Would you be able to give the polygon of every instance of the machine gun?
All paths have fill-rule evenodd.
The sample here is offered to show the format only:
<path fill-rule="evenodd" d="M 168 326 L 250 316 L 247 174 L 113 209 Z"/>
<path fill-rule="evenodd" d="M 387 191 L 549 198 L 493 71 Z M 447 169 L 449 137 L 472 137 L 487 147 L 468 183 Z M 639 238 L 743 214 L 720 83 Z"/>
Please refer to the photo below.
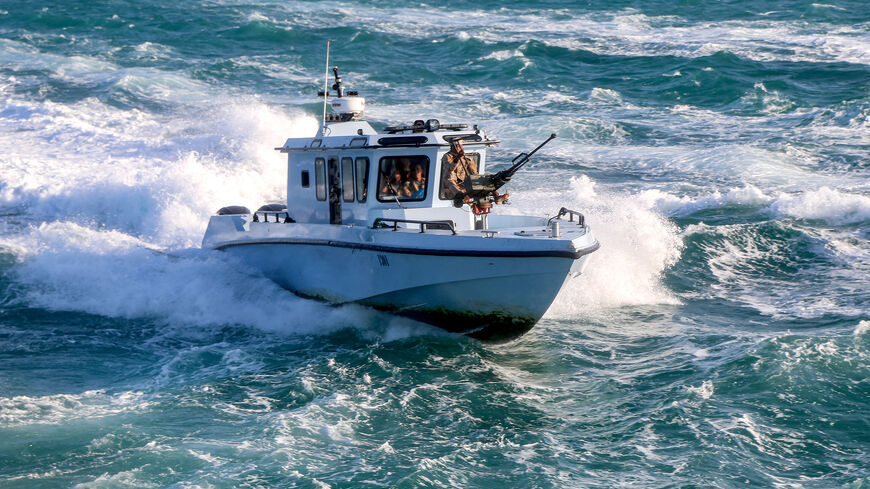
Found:
<path fill-rule="evenodd" d="M 530 160 L 531 156 L 557 136 L 554 132 L 548 138 L 529 153 L 522 152 L 512 160 L 512 166 L 494 174 L 474 175 L 467 171 L 465 181 L 465 193 L 457 195 L 453 202 L 456 207 L 462 207 L 466 197 L 470 199 L 469 203 L 473 212 L 478 215 L 487 214 L 491 211 L 492 205 L 498 197 L 497 190 L 508 183 L 516 172 Z"/>

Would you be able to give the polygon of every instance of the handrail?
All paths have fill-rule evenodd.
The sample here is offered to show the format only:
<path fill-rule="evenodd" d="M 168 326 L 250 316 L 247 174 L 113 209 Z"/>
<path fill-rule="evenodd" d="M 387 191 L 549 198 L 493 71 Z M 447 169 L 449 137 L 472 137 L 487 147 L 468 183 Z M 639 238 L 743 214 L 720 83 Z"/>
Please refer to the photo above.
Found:
<path fill-rule="evenodd" d="M 575 216 L 579 217 L 577 222 L 580 227 L 585 227 L 585 217 L 582 213 L 562 207 L 558 212 L 556 216 L 550 218 L 547 222 L 548 226 L 553 219 L 561 219 L 561 217 L 567 214 L 569 215 L 569 222 L 573 222 L 573 217 Z"/>
<path fill-rule="evenodd" d="M 393 227 L 393 231 L 398 231 L 398 223 L 415 224 L 420 224 L 420 233 L 425 233 L 427 226 L 429 229 L 440 230 L 447 230 L 451 231 L 453 235 L 456 235 L 455 224 L 452 220 L 415 220 L 386 218 L 380 217 L 375 219 L 372 225 L 372 229 Z M 392 222 L 392 226 L 390 226 L 387 222 Z"/>
<path fill-rule="evenodd" d="M 263 214 L 263 222 L 270 222 L 268 218 L 270 214 L 275 216 L 275 222 L 277 223 L 281 222 L 279 219 L 282 214 L 284 217 L 283 223 L 295 223 L 296 221 L 290 217 L 289 212 L 285 210 L 279 211 L 264 211 L 258 210 L 253 213 L 253 222 L 259 222 L 258 214 Z"/>

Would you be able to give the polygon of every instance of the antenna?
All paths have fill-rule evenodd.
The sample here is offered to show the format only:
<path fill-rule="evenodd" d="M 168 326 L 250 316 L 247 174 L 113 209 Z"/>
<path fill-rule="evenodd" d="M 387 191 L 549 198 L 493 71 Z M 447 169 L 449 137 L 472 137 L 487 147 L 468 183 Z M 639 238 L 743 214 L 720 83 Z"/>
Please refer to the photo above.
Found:
<path fill-rule="evenodd" d="M 329 60 L 330 42 L 328 39 L 327 43 L 326 60 L 326 65 L 324 81 L 324 97 L 322 118 L 321 135 L 325 134 L 326 126 L 326 111 L 328 95 L 328 88 L 329 66 Z"/>

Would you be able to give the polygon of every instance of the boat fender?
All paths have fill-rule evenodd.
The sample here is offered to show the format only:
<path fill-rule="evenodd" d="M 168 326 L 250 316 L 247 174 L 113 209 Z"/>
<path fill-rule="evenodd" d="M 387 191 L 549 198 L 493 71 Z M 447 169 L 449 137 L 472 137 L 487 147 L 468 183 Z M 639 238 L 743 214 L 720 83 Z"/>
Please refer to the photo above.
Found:
<path fill-rule="evenodd" d="M 217 215 L 231 215 L 246 214 L 250 214 L 251 212 L 247 207 L 243 206 L 237 206 L 226 206 L 221 208 L 217 211 Z"/>

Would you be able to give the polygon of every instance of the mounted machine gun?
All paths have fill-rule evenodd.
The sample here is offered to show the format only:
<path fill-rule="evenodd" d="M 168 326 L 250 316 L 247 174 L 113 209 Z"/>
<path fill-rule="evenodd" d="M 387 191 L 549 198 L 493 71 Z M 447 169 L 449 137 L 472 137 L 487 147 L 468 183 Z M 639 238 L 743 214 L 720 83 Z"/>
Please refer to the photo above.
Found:
<path fill-rule="evenodd" d="M 475 215 L 489 214 L 493 204 L 499 196 L 496 191 L 508 183 L 516 172 L 530 160 L 531 156 L 557 136 L 554 132 L 548 138 L 529 153 L 522 152 L 512 160 L 512 166 L 493 174 L 478 175 L 467 172 L 465 180 L 465 193 L 457 195 L 454 199 L 454 205 L 459 208 L 467 201 Z"/>

